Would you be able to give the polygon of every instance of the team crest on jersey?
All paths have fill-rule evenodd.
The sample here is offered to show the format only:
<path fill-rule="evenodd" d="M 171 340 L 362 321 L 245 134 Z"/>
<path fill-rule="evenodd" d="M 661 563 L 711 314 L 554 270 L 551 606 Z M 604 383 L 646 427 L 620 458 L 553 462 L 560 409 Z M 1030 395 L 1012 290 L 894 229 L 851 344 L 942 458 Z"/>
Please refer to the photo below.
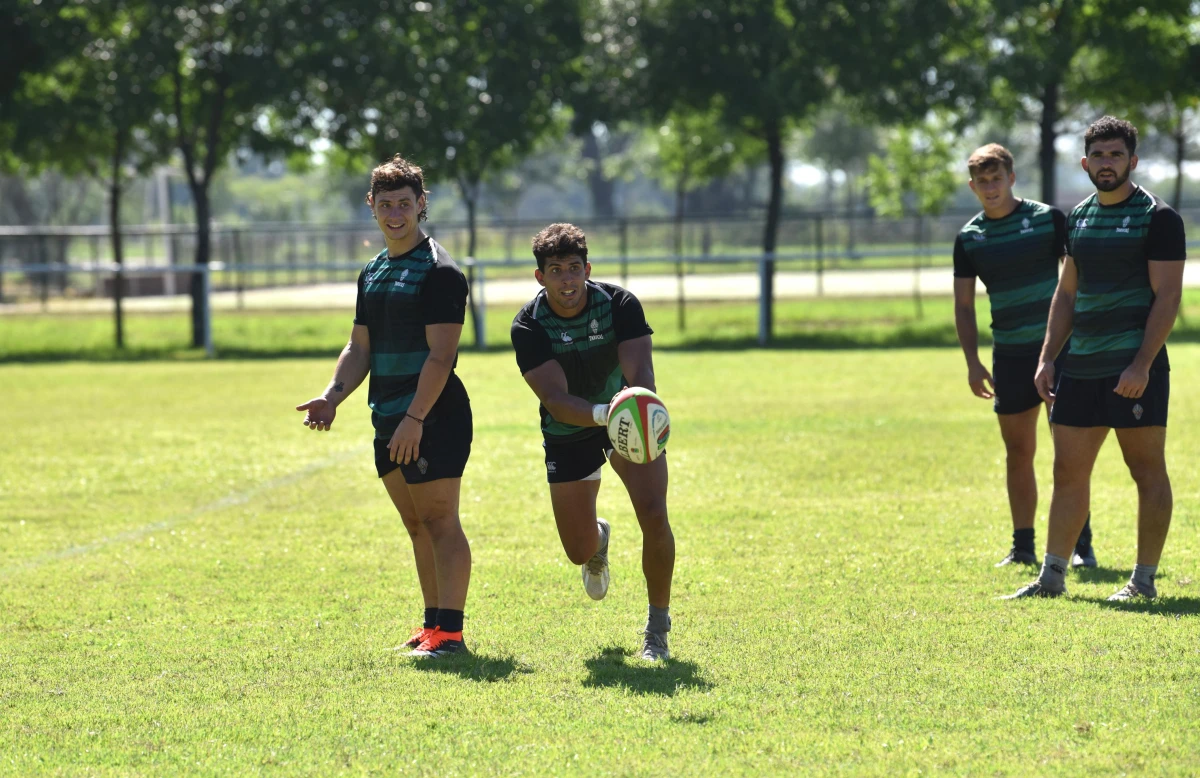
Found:
<path fill-rule="evenodd" d="M 596 319 L 592 319 L 590 323 L 590 327 L 593 334 L 597 333 L 599 328 L 599 324 Z"/>
<path fill-rule="evenodd" d="M 1088 225 L 1088 220 L 1085 218 L 1079 220 L 1076 224 L 1076 229 L 1081 230 L 1087 229 Z"/>
<path fill-rule="evenodd" d="M 975 241 L 982 241 L 986 240 L 986 236 L 981 232 L 977 232 L 972 234 Z"/>
<path fill-rule="evenodd" d="M 1131 220 L 1131 216 L 1126 216 L 1122 222 L 1122 226 L 1114 230 L 1118 233 L 1129 233 L 1129 225 Z"/>
<path fill-rule="evenodd" d="M 1140 420 L 1144 412 L 1143 407 L 1139 404 L 1135 404 L 1133 407 L 1132 412 L 1136 420 Z"/>
<path fill-rule="evenodd" d="M 561 338 L 563 342 L 569 344 L 573 342 L 573 340 L 567 331 L 561 334 Z"/>
<path fill-rule="evenodd" d="M 1032 231 L 1030 219 L 1028 218 L 1024 218 L 1021 223 L 1023 228 L 1020 232 L 1020 234 L 1024 234 L 1028 233 Z"/>

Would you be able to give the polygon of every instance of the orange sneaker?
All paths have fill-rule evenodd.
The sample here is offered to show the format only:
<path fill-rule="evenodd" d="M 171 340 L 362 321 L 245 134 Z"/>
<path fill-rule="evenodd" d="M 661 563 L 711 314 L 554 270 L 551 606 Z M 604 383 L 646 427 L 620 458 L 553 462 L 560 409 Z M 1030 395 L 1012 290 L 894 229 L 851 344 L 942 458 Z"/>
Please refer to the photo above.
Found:
<path fill-rule="evenodd" d="M 420 646 L 423 641 L 433 633 L 436 628 L 422 627 L 411 636 L 402 646 L 413 650 Z"/>
<path fill-rule="evenodd" d="M 458 653 L 466 653 L 467 651 L 462 632 L 443 632 L 439 627 L 435 627 L 416 649 L 411 652 L 410 656 L 417 657 L 431 657 L 435 658 Z"/>

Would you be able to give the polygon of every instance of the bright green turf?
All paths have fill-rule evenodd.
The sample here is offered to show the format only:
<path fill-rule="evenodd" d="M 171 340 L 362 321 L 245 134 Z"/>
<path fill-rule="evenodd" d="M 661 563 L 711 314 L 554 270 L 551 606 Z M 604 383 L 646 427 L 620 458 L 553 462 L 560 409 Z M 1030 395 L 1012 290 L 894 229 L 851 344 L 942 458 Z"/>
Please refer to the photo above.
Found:
<path fill-rule="evenodd" d="M 329 434 L 306 431 L 291 406 L 320 390 L 333 359 L 0 366 L 10 408 L 0 449 L 0 775 L 637 775 L 1194 774 L 1200 742 L 1194 706 L 1200 690 L 1198 484 L 1200 346 L 1174 346 L 1170 454 L 1177 506 L 1154 607 L 1113 608 L 1101 601 L 1126 579 L 1133 560 L 1135 495 L 1112 441 L 1103 450 L 1094 481 L 1093 518 L 1101 570 L 1069 577 L 1070 599 L 1016 603 L 995 600 L 1032 578 L 1029 570 L 993 569 L 1009 541 L 1001 446 L 990 406 L 968 394 L 960 356 L 952 350 L 659 352 L 659 389 L 673 411 L 671 513 L 678 544 L 671 665 L 650 668 L 633 659 L 645 613 L 636 522 L 616 480 L 607 474 L 599 505 L 613 523 L 611 593 L 601 604 L 589 601 L 556 538 L 543 475 L 534 401 L 508 353 L 464 354 L 459 367 L 474 400 L 476 442 L 463 487 L 463 521 L 475 558 L 467 634 L 475 656 L 442 664 L 417 665 L 391 651 L 417 623 L 420 603 L 406 536 L 372 470 L 365 399 L 354 396 Z M 1050 446 L 1043 430 L 1038 544 L 1044 539 Z"/>

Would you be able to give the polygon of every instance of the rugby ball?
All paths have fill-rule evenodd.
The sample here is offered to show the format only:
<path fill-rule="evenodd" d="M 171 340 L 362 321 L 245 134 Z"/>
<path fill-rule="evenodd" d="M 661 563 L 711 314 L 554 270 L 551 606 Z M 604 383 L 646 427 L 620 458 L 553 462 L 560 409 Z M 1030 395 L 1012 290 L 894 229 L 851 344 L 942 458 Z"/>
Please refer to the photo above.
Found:
<path fill-rule="evenodd" d="M 628 387 L 617 394 L 610 403 L 607 426 L 608 435 L 616 453 L 635 464 L 647 463 L 659 457 L 664 451 L 670 435 L 670 419 L 664 404 L 654 392 L 642 387 Z"/>

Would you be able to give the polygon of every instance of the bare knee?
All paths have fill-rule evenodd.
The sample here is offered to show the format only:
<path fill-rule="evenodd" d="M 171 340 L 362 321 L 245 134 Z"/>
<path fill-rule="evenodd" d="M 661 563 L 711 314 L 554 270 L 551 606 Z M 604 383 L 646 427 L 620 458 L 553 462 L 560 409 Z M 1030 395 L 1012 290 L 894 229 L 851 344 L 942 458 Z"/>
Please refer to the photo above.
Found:
<path fill-rule="evenodd" d="M 669 524 L 667 508 L 665 500 L 661 500 L 635 507 L 635 512 L 644 535 L 653 538 L 665 538 L 673 535 Z"/>
<path fill-rule="evenodd" d="M 1090 482 L 1091 470 L 1086 470 L 1071 462 L 1060 457 L 1056 457 L 1053 469 L 1055 490 L 1086 488 Z"/>
<path fill-rule="evenodd" d="M 418 531 L 426 533 L 434 540 L 461 531 L 457 512 L 438 510 L 423 514 L 418 518 Z"/>
<path fill-rule="evenodd" d="M 1036 441 L 1006 442 L 1006 449 L 1007 465 L 1010 469 L 1031 467 L 1033 464 L 1036 452 Z"/>
<path fill-rule="evenodd" d="M 1165 461 L 1156 458 L 1150 459 L 1134 459 L 1126 458 L 1126 463 L 1131 476 L 1139 488 L 1159 488 L 1164 486 L 1169 488 L 1169 483 Z"/>

